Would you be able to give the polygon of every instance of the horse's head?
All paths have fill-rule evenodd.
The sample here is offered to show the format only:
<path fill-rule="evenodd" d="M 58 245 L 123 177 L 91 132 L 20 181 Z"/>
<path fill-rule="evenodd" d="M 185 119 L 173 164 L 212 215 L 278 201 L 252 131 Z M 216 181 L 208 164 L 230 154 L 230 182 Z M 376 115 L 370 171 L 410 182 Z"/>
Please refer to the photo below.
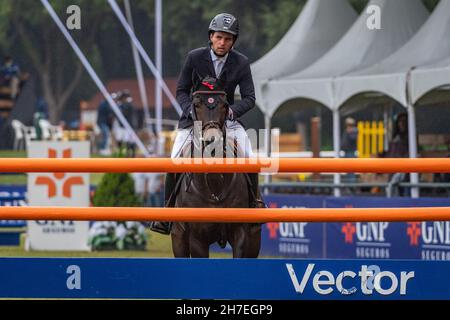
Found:
<path fill-rule="evenodd" d="M 205 77 L 200 83 L 197 89 L 193 94 L 193 112 L 196 121 L 201 121 L 202 125 L 202 131 L 203 139 L 206 145 L 213 142 L 218 138 L 222 137 L 224 130 L 223 131 L 228 112 L 228 104 L 226 100 L 226 95 L 223 84 L 218 79 L 210 77 Z"/>

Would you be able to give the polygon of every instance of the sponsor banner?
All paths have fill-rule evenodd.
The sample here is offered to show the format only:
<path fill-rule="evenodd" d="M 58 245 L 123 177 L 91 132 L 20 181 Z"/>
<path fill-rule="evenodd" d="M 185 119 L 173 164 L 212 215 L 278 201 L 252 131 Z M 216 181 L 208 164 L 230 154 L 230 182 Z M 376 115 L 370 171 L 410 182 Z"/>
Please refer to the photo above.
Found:
<path fill-rule="evenodd" d="M 384 259 L 399 258 L 400 254 L 411 258 L 418 259 L 417 250 L 408 247 L 406 236 L 400 244 L 398 235 L 405 232 L 403 231 L 404 223 L 373 222 L 375 223 L 329 223 L 327 226 L 327 258 L 339 258 L 344 257 L 352 259 Z M 402 254 L 402 249 L 410 249 Z"/>
<path fill-rule="evenodd" d="M 450 260 L 450 222 L 420 222 L 411 221 L 394 223 L 384 222 L 358 223 L 327 223 L 327 249 L 326 258 L 365 259 L 411 259 L 434 260 Z M 401 198 L 335 198 L 327 197 L 325 206 L 331 208 L 374 207 L 423 207 L 450 206 L 450 199 L 441 198 L 432 199 L 428 198 L 415 199 Z"/>
<path fill-rule="evenodd" d="M 323 239 L 324 237 L 325 223 L 308 223 L 304 222 L 290 223 L 269 222 L 262 225 L 262 238 L 260 255 L 267 256 L 279 256 L 305 258 L 320 258 L 324 256 L 324 246 Z M 322 208 L 324 197 L 306 197 L 299 199 L 284 195 L 270 195 L 266 200 L 268 207 L 273 208 Z"/>
<path fill-rule="evenodd" d="M 0 196 L 13 196 L 26 197 L 27 190 L 25 185 L 0 185 Z"/>
<path fill-rule="evenodd" d="M 322 300 L 326 299 L 341 300 L 450 300 L 450 262 L 425 261 L 351 260 L 338 260 L 228 259 L 131 259 L 95 258 L 0 258 L 0 298 L 112 298 L 135 299 L 145 298 L 156 299 L 245 299 Z"/>
<path fill-rule="evenodd" d="M 306 258 L 365 259 L 411 259 L 434 260 L 450 260 L 450 222 L 420 222 L 410 221 L 399 223 L 378 222 L 368 223 L 303 223 L 292 224 L 269 223 L 263 224 L 261 254 L 265 256 L 272 256 Z M 340 198 L 321 196 L 280 195 L 269 195 L 265 197 L 267 205 L 274 207 L 344 208 L 359 207 L 419 207 L 450 206 L 450 199 L 442 198 L 423 198 L 417 199 L 403 198 L 347 197 Z M 291 243 L 296 241 L 300 244 L 303 240 L 308 243 L 308 247 L 288 244 L 285 238 L 292 239 Z"/>
<path fill-rule="evenodd" d="M 0 220 L 0 246 L 13 246 L 20 245 L 20 238 L 21 232 L 23 232 L 26 225 L 26 221 L 22 220 Z M 27 205 L 25 200 L 26 198 L 26 186 L 5 186 L 1 185 L 0 188 L 0 206 L 23 206 Z"/>
<path fill-rule="evenodd" d="M 26 205 L 26 186 L 4 185 L 0 185 L 0 206 L 22 206 Z"/>
<path fill-rule="evenodd" d="M 8 191 L 9 196 L 0 195 L 0 206 L 24 206 L 26 205 L 24 196 L 11 195 Z M 6 228 L 10 227 L 17 228 L 21 228 L 25 226 L 26 225 L 26 221 L 22 220 L 0 220 L 0 228 Z M 4 244 L 3 243 L 0 239 L 0 245 Z"/>
<path fill-rule="evenodd" d="M 28 176 L 28 198 L 30 206 L 48 206 L 85 207 L 89 206 L 89 173 L 30 173 Z M 89 221 L 42 221 L 28 221 L 27 226 L 27 239 L 25 247 L 29 250 L 56 250 L 60 251 L 69 250 L 90 250 L 88 243 Z M 89 142 L 58 142 L 46 141 L 32 142 L 28 143 L 28 157 L 37 158 L 89 158 Z"/>

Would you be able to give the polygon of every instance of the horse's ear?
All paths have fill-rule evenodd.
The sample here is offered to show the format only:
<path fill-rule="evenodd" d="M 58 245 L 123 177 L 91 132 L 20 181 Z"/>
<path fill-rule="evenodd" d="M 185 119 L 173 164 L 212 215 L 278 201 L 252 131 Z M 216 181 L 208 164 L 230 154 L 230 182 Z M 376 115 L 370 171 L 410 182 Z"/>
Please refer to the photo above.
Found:
<path fill-rule="evenodd" d="M 193 76 L 193 79 L 194 77 L 192 84 L 193 82 L 193 86 L 194 90 L 195 91 L 199 90 L 202 80 L 202 78 L 196 70 L 195 73 Z"/>
<path fill-rule="evenodd" d="M 211 84 L 215 83 L 216 80 L 215 77 L 213 77 L 209 75 L 208 75 L 201 80 L 204 82 L 213 83 Z"/>

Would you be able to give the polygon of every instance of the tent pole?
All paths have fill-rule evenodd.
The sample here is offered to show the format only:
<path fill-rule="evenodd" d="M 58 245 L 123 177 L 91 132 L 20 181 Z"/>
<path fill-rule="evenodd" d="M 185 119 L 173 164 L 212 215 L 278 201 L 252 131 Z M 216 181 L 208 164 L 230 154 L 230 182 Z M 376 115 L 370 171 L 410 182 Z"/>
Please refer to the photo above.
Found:
<path fill-rule="evenodd" d="M 271 116 L 269 116 L 266 111 L 264 114 L 265 124 L 265 137 L 264 141 L 265 149 L 265 154 L 267 158 L 271 158 Z M 272 179 L 270 178 L 272 178 L 271 174 L 267 173 L 264 177 L 264 182 L 266 185 L 270 183 Z M 265 188 L 264 193 L 266 196 L 269 192 L 269 189 Z"/>
<path fill-rule="evenodd" d="M 416 135 L 417 137 L 416 127 L 415 110 L 412 104 L 408 102 L 407 110 L 408 116 L 408 132 L 409 154 L 409 158 L 417 158 L 417 146 Z M 413 184 L 419 184 L 419 177 L 418 173 L 410 173 L 410 182 Z M 412 187 L 411 190 L 411 198 L 419 198 L 419 187 Z"/>
<path fill-rule="evenodd" d="M 163 74 L 162 67 L 162 0 L 156 0 L 155 3 L 155 57 L 156 67 L 158 71 L 161 75 Z M 158 140 L 158 154 L 162 155 L 164 151 L 164 137 L 161 136 L 162 130 L 163 107 L 162 98 L 162 93 L 160 84 L 157 81 L 155 84 L 155 103 L 156 125 L 156 129 Z"/>
<path fill-rule="evenodd" d="M 335 156 L 335 158 L 339 158 L 341 156 L 339 155 L 340 149 L 340 118 L 338 109 L 337 108 L 332 111 L 333 113 L 333 144 Z M 340 185 L 341 181 L 341 177 L 339 173 L 335 173 L 334 176 L 334 184 L 338 186 Z M 341 195 L 341 190 L 339 187 L 335 187 L 334 190 L 334 196 L 336 197 L 340 197 Z"/>
<path fill-rule="evenodd" d="M 406 99 L 407 103 L 408 125 L 408 140 L 409 154 L 409 158 L 417 158 L 417 134 L 415 113 L 415 109 L 412 102 L 410 87 L 411 72 L 415 69 L 411 68 L 407 73 L 405 91 Z M 413 184 L 419 184 L 419 175 L 416 171 L 416 173 L 410 173 L 410 182 Z M 411 198 L 419 198 L 420 196 L 419 191 L 421 190 L 417 187 L 411 187 Z"/>
<path fill-rule="evenodd" d="M 388 109 L 389 107 L 387 103 L 384 103 L 383 112 L 383 124 L 384 128 L 383 147 L 383 151 L 389 150 L 388 149 L 388 137 L 389 119 L 389 113 Z"/>
<path fill-rule="evenodd" d="M 132 49 L 134 64 L 135 64 L 136 74 L 138 82 L 140 97 L 143 105 L 144 117 L 144 124 L 143 126 L 149 133 L 154 134 L 150 123 L 150 114 L 148 101 L 146 92 L 145 88 L 145 84 L 142 66 L 140 57 L 138 52 L 134 43 L 130 38 L 131 45 Z M 130 2 L 129 0 L 124 1 L 126 16 L 129 24 L 134 33 L 134 27 L 131 9 Z"/>

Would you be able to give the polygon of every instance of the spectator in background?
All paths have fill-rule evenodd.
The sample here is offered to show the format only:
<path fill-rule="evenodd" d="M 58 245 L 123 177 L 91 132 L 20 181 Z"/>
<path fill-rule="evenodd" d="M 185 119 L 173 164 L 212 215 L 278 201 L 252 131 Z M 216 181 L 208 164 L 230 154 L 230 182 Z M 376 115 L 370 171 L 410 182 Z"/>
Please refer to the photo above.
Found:
<path fill-rule="evenodd" d="M 345 129 L 342 135 L 341 142 L 341 149 L 344 153 L 344 157 L 347 158 L 356 158 L 357 146 L 358 130 L 356 126 L 356 121 L 352 118 L 349 117 L 345 119 Z"/>
<path fill-rule="evenodd" d="M 99 142 L 98 148 L 101 155 L 110 155 L 111 153 L 109 146 L 109 141 L 110 133 L 112 128 L 112 124 L 114 116 L 111 107 L 106 99 L 100 103 L 98 108 L 97 115 L 97 124 L 100 130 L 101 138 Z M 117 94 L 112 92 L 111 96 L 115 101 L 117 98 Z"/>
<path fill-rule="evenodd" d="M 42 140 L 43 136 L 42 127 L 41 129 L 40 121 L 44 119 L 48 119 L 48 107 L 46 102 L 43 97 L 39 97 L 36 104 L 36 109 L 34 114 L 33 117 L 33 125 L 35 129 L 36 133 L 36 140 Z"/>
<path fill-rule="evenodd" d="M 131 174 L 131 175 L 134 181 L 134 189 L 136 194 L 145 206 L 148 196 L 148 179 L 147 174 L 149 173 L 143 172 L 135 172 Z"/>
<path fill-rule="evenodd" d="M 135 191 L 146 207 L 163 207 L 163 202 L 161 196 L 162 189 L 163 183 L 163 175 L 160 173 L 150 173 L 139 172 L 131 174 L 134 180 Z"/>
<path fill-rule="evenodd" d="M 135 157 L 135 145 L 132 136 L 132 132 L 129 132 L 118 119 L 116 119 L 113 131 L 115 132 L 115 137 L 118 143 L 119 155 L 122 155 L 123 148 L 126 148 L 126 153 L 125 151 L 127 157 Z M 133 130 L 135 129 L 134 108 L 132 104 L 133 100 L 128 90 L 125 90 L 119 94 L 118 100 L 119 108 L 121 112 Z"/>
<path fill-rule="evenodd" d="M 345 129 L 342 135 L 341 140 L 341 152 L 343 153 L 343 157 L 348 158 L 353 158 L 357 157 L 357 146 L 358 130 L 356 126 L 356 121 L 352 118 L 349 117 L 345 119 Z M 346 176 L 346 180 L 351 183 L 355 183 L 357 179 L 355 173 L 348 173 Z"/>
<path fill-rule="evenodd" d="M 162 195 L 163 187 L 163 181 L 164 175 L 158 172 L 153 172 L 148 174 L 148 199 L 146 203 L 146 206 L 153 207 L 163 207 L 164 203 L 163 202 L 163 193 Z"/>
<path fill-rule="evenodd" d="M 11 99 L 15 100 L 17 96 L 19 91 L 20 79 L 20 69 L 18 65 L 16 64 L 11 56 L 7 56 L 4 60 L 4 63 L 0 69 L 0 73 L 5 84 L 10 86 L 11 88 Z"/>
<path fill-rule="evenodd" d="M 408 129 L 408 118 L 406 113 L 401 113 L 396 116 L 393 134 L 393 137 L 389 144 L 388 150 L 386 156 L 392 158 L 398 158 L 409 157 Z"/>
<path fill-rule="evenodd" d="M 385 155 L 386 157 L 391 158 L 409 158 L 408 126 L 408 118 L 407 113 L 401 113 L 396 115 L 395 119 L 395 123 L 393 133 L 393 137 L 389 144 L 388 150 Z M 392 188 L 400 183 L 410 181 L 409 174 L 405 173 L 395 173 L 390 177 L 389 188 L 391 188 L 391 196 L 409 196 L 409 188 L 399 187 L 396 189 Z"/>

